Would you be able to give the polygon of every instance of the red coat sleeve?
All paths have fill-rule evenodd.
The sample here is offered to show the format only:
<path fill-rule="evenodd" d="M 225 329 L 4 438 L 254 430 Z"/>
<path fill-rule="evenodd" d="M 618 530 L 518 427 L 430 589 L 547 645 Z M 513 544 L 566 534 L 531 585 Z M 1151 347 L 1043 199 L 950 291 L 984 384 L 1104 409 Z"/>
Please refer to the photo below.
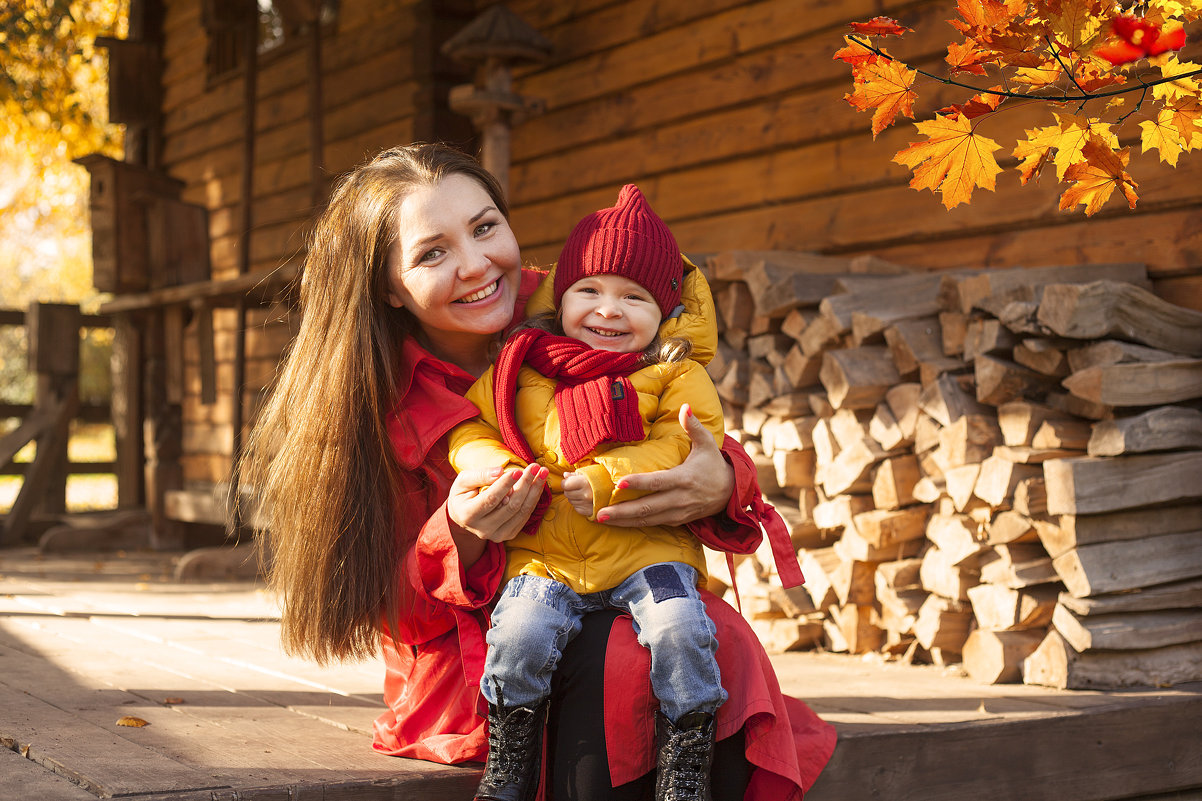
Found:
<path fill-rule="evenodd" d="M 417 540 L 404 557 L 405 584 L 412 589 L 409 597 L 402 597 L 403 612 L 395 639 L 406 644 L 420 644 L 443 634 L 456 625 L 456 612 L 481 608 L 492 600 L 503 577 L 505 562 L 504 547 L 497 543 L 490 543 L 481 557 L 470 568 L 462 565 L 451 531 L 451 525 L 444 502 L 435 511 L 419 532 Z"/>
<path fill-rule="evenodd" d="M 721 515 L 692 522 L 687 527 L 704 545 L 719 551 L 744 554 L 753 552 L 760 546 L 766 530 L 778 573 L 785 588 L 801 585 L 804 580 L 786 525 L 772 505 L 764 500 L 758 484 L 756 467 L 740 444 L 727 435 L 721 451 L 734 470 L 735 486 L 725 512 Z"/>

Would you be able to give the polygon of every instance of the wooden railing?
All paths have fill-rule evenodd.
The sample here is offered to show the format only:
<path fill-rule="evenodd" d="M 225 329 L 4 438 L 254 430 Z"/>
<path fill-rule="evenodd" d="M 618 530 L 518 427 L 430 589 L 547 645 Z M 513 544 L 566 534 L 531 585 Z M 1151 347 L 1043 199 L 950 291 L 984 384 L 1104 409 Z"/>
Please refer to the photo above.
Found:
<path fill-rule="evenodd" d="M 24 540 L 33 512 L 54 515 L 66 512 L 66 479 L 69 474 L 116 473 L 114 462 L 74 462 L 69 460 L 67 447 L 71 421 L 106 422 L 111 420 L 109 403 L 79 403 L 79 331 L 85 328 L 112 328 L 108 315 L 83 315 L 75 305 L 34 303 L 28 310 L 0 309 L 0 326 L 26 327 L 28 334 L 30 371 L 35 375 L 35 397 L 33 405 L 0 404 L 0 418 L 17 418 L 21 421 L 14 430 L 0 437 L 0 475 L 19 475 L 23 477 L 21 488 L 0 529 L 0 544 L 14 544 Z M 31 463 L 15 463 L 13 457 L 31 441 L 36 442 L 36 455 Z"/>

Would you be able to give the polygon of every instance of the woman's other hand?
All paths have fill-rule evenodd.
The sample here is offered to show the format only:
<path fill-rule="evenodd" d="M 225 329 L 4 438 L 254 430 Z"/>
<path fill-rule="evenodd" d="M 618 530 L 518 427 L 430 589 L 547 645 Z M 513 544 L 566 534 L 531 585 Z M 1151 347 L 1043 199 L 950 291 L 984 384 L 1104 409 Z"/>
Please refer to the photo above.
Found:
<path fill-rule="evenodd" d="M 678 526 L 723 512 L 726 508 L 734 489 L 734 472 L 716 444 L 713 436 L 697 418 L 687 404 L 681 407 L 680 422 L 692 441 L 691 451 L 682 464 L 669 469 L 626 476 L 621 487 L 649 491 L 653 494 L 607 507 L 598 512 L 597 521 L 612 525 L 636 527 L 663 525 Z"/>
<path fill-rule="evenodd" d="M 525 525 L 542 494 L 548 473 L 545 467 L 532 463 L 521 470 L 515 469 L 493 468 L 465 471 L 457 476 L 451 487 L 447 501 L 447 511 L 451 521 L 465 536 L 454 531 L 462 562 L 470 564 L 483 553 L 486 542 L 505 542 L 515 537 Z"/>

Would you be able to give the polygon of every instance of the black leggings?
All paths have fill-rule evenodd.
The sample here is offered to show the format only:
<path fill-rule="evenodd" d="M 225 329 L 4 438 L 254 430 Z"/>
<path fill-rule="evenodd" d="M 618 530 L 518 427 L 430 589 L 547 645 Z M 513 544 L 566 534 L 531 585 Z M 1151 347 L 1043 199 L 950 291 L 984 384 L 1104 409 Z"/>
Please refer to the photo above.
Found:
<path fill-rule="evenodd" d="M 552 680 L 552 696 L 547 733 L 547 744 L 549 801 L 649 801 L 654 797 L 655 771 L 626 784 L 611 788 L 603 725 L 604 703 L 603 697 L 605 654 L 611 627 L 621 613 L 612 609 L 585 614 L 580 633 L 566 648 Z M 711 780 L 713 801 L 742 801 L 753 769 L 745 757 L 743 731 L 716 743 Z"/>

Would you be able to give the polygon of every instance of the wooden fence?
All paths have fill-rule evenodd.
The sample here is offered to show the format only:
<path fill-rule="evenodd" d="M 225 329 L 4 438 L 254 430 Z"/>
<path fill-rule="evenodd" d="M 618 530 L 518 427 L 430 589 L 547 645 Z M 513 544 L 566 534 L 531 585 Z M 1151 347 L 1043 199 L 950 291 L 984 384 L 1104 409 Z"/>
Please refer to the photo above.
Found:
<path fill-rule="evenodd" d="M 108 402 L 81 404 L 79 396 L 79 331 L 90 328 L 113 328 L 109 316 L 81 314 L 77 305 L 32 303 L 28 311 L 0 308 L 0 326 L 25 327 L 28 333 L 30 371 L 36 376 L 34 404 L 0 404 L 0 418 L 17 418 L 21 421 L 15 429 L 0 438 L 0 475 L 23 475 L 21 488 L 0 529 L 0 544 L 11 545 L 24 541 L 34 514 L 56 516 L 66 512 L 66 478 L 73 474 L 116 473 L 114 462 L 74 462 L 69 460 L 67 448 L 71 421 L 104 422 L 112 420 Z M 36 442 L 36 456 L 31 463 L 16 463 L 12 459 L 30 441 Z"/>

